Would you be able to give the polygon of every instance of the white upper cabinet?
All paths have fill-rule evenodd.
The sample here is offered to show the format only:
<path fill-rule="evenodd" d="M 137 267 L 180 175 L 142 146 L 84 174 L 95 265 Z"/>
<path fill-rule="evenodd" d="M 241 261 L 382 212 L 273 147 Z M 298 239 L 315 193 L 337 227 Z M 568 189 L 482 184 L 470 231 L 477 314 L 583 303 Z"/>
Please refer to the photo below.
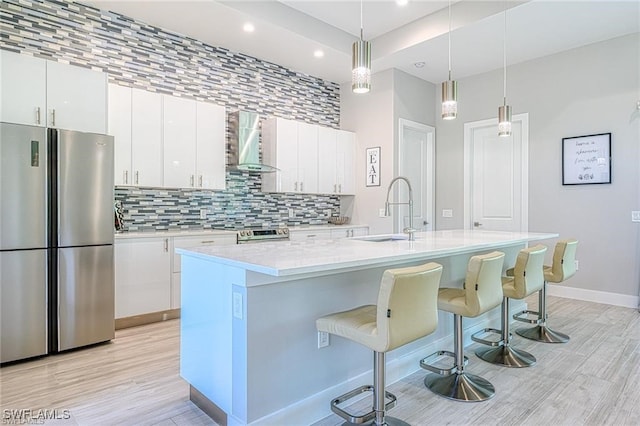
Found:
<path fill-rule="evenodd" d="M 336 180 L 337 173 L 336 169 L 337 165 L 336 157 L 337 131 L 333 129 L 325 127 L 319 127 L 319 134 L 318 155 L 319 171 L 319 192 L 327 194 L 338 193 L 337 178 Z"/>
<path fill-rule="evenodd" d="M 298 122 L 298 150 L 297 155 L 298 165 L 297 176 L 299 192 L 306 193 L 318 193 L 318 126 L 305 123 Z"/>
<path fill-rule="evenodd" d="M 198 188 L 213 189 L 226 189 L 226 121 L 225 108 L 214 104 L 203 102 L 196 102 L 196 185 Z"/>
<path fill-rule="evenodd" d="M 114 185 L 132 185 L 132 133 L 132 92 L 130 88 L 109 83 L 108 94 L 108 134 L 114 136 L 115 147 L 114 162 Z"/>
<path fill-rule="evenodd" d="M 131 88 L 109 84 L 109 133 L 115 137 L 115 185 L 126 185 L 152 187 L 185 188 L 224 189 L 226 173 L 225 140 L 225 108 L 217 105 L 183 98 L 168 96 Z"/>
<path fill-rule="evenodd" d="M 133 179 L 132 184 L 136 186 L 163 187 L 163 155 L 162 132 L 162 95 L 137 89 L 132 89 L 132 151 L 131 149 Z"/>
<path fill-rule="evenodd" d="M 266 119 L 262 124 L 263 162 L 280 169 L 276 172 L 263 175 L 263 191 L 272 192 L 285 192 L 318 193 L 318 126 L 279 118 Z"/>
<path fill-rule="evenodd" d="M 355 134 L 351 132 L 323 127 L 319 127 L 319 141 L 318 150 L 319 172 L 319 192 L 330 194 L 338 194 L 349 195 L 355 193 Z"/>
<path fill-rule="evenodd" d="M 47 120 L 50 127 L 75 130 L 94 133 L 105 134 L 107 130 L 107 77 L 104 73 L 59 63 L 47 61 Z"/>
<path fill-rule="evenodd" d="M 191 188 L 196 186 L 195 166 L 196 150 L 196 102 L 189 99 L 163 95 L 163 130 L 164 152 L 164 186 L 176 188 Z"/>
<path fill-rule="evenodd" d="M 19 124 L 30 125 L 46 126 L 46 61 L 41 59 L 6 51 L 0 51 L 0 121 Z"/>
<path fill-rule="evenodd" d="M 356 141 L 356 135 L 352 132 L 341 130 L 337 130 L 336 151 L 336 173 L 337 193 L 342 194 L 355 194 L 355 182 L 356 178 L 355 173 L 356 166 L 355 163 Z"/>
<path fill-rule="evenodd" d="M 0 117 L 2 121 L 20 124 L 44 126 L 102 134 L 107 133 L 107 77 L 104 73 L 83 68 L 0 50 L 1 71 L 0 98 Z"/>
<path fill-rule="evenodd" d="M 178 97 L 164 96 L 163 113 L 164 171 L 164 187 L 187 188 L 224 189 L 226 172 L 225 159 L 225 108 L 217 105 Z"/>

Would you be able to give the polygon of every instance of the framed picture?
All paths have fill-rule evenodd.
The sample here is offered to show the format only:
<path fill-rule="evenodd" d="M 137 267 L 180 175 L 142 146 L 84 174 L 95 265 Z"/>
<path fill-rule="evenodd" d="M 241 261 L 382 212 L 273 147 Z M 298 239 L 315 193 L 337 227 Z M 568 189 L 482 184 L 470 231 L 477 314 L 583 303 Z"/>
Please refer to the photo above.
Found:
<path fill-rule="evenodd" d="M 602 184 L 611 183 L 611 133 L 604 133 L 592 135 L 572 137 L 562 139 L 562 173 L 563 185 L 598 184 Z"/>
<path fill-rule="evenodd" d="M 366 148 L 366 186 L 380 186 L 380 147 Z"/>

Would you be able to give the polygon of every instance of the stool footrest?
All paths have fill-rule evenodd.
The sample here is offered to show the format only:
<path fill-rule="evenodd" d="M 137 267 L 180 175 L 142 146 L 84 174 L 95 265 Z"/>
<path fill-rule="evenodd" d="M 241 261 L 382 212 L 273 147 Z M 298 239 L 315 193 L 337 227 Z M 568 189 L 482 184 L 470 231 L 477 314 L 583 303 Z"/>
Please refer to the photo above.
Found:
<path fill-rule="evenodd" d="M 454 365 L 449 368 L 440 368 L 433 365 L 432 362 L 437 358 L 444 356 L 450 357 L 455 359 L 456 355 L 455 353 L 448 351 L 437 351 L 432 354 L 420 360 L 420 367 L 443 376 L 447 376 L 452 374 L 456 371 L 458 366 Z M 464 355 L 464 366 L 468 365 L 468 357 Z"/>
<path fill-rule="evenodd" d="M 528 310 L 524 310 L 520 312 L 513 315 L 513 319 L 519 321 L 531 324 L 535 324 L 537 325 L 542 323 L 543 321 L 540 316 L 540 312 Z M 538 318 L 533 319 L 529 319 L 529 315 L 534 315 Z"/>
<path fill-rule="evenodd" d="M 367 423 L 375 418 L 375 410 L 360 415 L 356 415 L 348 412 L 343 409 L 338 407 L 338 405 L 365 392 L 373 392 L 375 388 L 371 385 L 364 385 L 335 398 L 331 402 L 331 411 L 338 415 L 350 423 L 357 424 Z M 396 396 L 385 390 L 385 398 L 389 400 L 389 401 L 385 403 L 385 411 L 393 408 L 396 404 L 397 399 Z"/>
<path fill-rule="evenodd" d="M 475 342 L 494 347 L 498 346 L 502 346 L 504 344 L 504 340 L 502 338 L 502 330 L 499 330 L 491 328 L 486 328 L 476 332 L 471 335 L 471 339 Z M 496 341 L 494 340 L 488 340 L 477 337 L 479 335 L 486 334 L 490 334 L 498 334 L 500 337 L 500 339 Z"/>

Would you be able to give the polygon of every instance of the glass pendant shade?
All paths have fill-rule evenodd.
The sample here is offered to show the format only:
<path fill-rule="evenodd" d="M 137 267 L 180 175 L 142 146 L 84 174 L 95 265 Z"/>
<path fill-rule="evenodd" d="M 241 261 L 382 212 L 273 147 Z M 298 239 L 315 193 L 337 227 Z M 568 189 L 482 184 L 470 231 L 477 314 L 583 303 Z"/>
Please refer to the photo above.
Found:
<path fill-rule="evenodd" d="M 511 136 L 512 130 L 512 125 L 511 121 L 512 115 L 510 106 L 506 105 L 506 101 L 505 104 L 499 107 L 498 112 L 498 136 L 502 137 L 506 137 Z"/>
<path fill-rule="evenodd" d="M 447 120 L 455 119 L 457 116 L 457 81 L 448 80 L 442 83 L 442 119 Z"/>
<path fill-rule="evenodd" d="M 361 39 L 353 43 L 352 50 L 352 91 L 355 93 L 366 93 L 370 91 L 371 85 L 371 48 L 369 42 Z"/>

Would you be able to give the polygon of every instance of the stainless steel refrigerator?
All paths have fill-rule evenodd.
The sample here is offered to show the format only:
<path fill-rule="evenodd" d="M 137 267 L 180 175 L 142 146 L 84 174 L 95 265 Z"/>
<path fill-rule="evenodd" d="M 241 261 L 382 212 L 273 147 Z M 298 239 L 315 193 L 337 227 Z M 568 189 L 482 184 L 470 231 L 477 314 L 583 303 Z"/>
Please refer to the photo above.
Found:
<path fill-rule="evenodd" d="M 113 138 L 109 136 L 4 123 L 0 123 L 0 304 L 1 309 L 0 362 L 4 363 L 107 341 L 114 338 L 113 207 Z"/>

